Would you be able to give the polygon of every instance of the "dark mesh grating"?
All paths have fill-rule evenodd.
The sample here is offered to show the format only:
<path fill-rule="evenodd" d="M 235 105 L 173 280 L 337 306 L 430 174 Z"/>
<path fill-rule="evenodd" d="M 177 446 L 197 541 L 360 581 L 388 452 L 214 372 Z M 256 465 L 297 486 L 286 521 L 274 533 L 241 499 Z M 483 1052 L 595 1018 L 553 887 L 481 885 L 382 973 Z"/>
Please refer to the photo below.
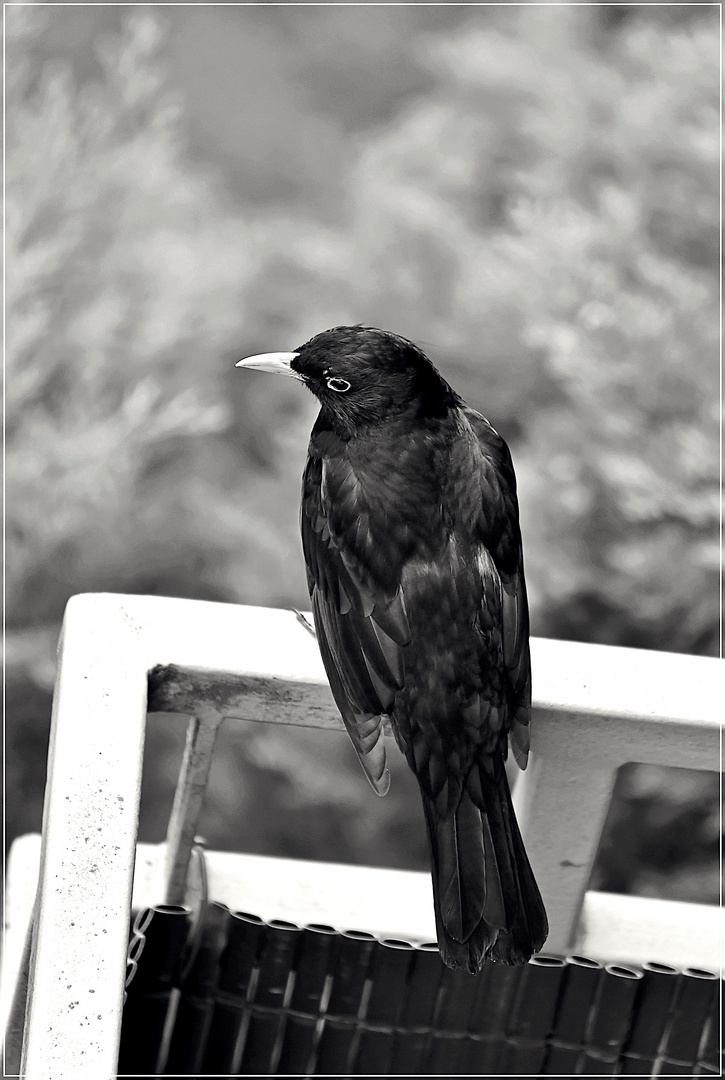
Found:
<path fill-rule="evenodd" d="M 119 1072 L 140 1075 L 556 1075 L 663 1075 L 680 1071 L 715 1076 L 719 1071 L 719 979 L 713 972 L 648 965 L 601 964 L 589 958 L 538 956 L 522 968 L 488 964 L 479 977 L 446 969 L 433 946 L 381 940 L 361 932 L 339 932 L 328 926 L 300 927 L 279 920 L 266 924 L 252 914 L 228 912 L 221 904 L 208 906 L 202 926 L 194 927 L 178 908 L 136 918 L 136 973 L 129 985 L 124 1015 Z M 138 926 L 148 935 L 145 947 L 138 948 Z"/>

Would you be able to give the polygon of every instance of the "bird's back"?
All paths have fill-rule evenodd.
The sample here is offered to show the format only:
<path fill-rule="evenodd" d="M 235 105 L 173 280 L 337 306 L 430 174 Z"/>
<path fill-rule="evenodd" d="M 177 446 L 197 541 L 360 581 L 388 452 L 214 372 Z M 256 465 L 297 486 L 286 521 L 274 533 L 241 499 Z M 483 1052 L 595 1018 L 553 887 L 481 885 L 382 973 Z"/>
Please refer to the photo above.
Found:
<path fill-rule="evenodd" d="M 548 931 L 545 912 L 517 827 L 504 767 L 508 733 L 522 768 L 527 758 L 530 687 L 527 609 L 514 474 L 507 447 L 484 418 L 468 408 L 415 343 L 377 328 L 359 326 L 336 327 L 311 339 L 294 352 L 248 357 L 242 365 L 295 375 L 317 396 L 322 408 L 313 430 L 303 484 L 301 534 L 318 641 L 332 692 L 364 770 L 377 794 L 385 794 L 389 783 L 383 734 L 383 715 L 390 716 L 395 736 L 418 780 L 428 829 L 438 941 L 445 962 L 476 973 L 487 959 L 523 964 L 542 945 Z"/>
<path fill-rule="evenodd" d="M 468 764 L 481 744 L 491 751 L 504 741 L 516 688 L 510 686 L 503 654 L 504 639 L 501 576 L 519 564 L 520 547 L 514 479 L 506 444 L 482 417 L 470 410 L 458 410 L 412 427 L 401 423 L 382 426 L 344 441 L 321 425 L 313 431 L 307 475 L 318 477 L 319 495 L 335 545 L 345 565 L 381 605 L 401 593 L 411 637 L 404 650 L 405 681 L 390 712 L 396 737 L 412 765 L 416 746 L 422 737 Z"/>

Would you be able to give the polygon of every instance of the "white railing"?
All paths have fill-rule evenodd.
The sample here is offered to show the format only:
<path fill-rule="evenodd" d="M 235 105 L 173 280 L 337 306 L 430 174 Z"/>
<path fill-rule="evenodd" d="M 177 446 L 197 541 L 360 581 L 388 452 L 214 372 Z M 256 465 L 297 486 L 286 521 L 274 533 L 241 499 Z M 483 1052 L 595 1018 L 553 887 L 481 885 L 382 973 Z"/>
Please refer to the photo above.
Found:
<path fill-rule="evenodd" d="M 59 650 L 41 850 L 31 841 L 17 850 L 8 901 L 12 937 L 4 962 L 5 1012 L 18 966 L 23 917 L 29 919 L 28 899 L 38 878 L 22 1069 L 28 1080 L 115 1077 L 132 888 L 136 904 L 180 900 L 217 726 L 227 717 L 337 729 L 341 727 L 315 643 L 293 612 L 162 598 L 91 594 L 76 596 L 68 603 Z M 518 816 L 551 923 L 547 953 L 585 952 L 596 957 L 718 967 L 721 923 L 719 909 L 585 892 L 617 769 L 630 761 L 712 770 L 720 768 L 720 727 L 715 713 L 723 699 L 722 664 L 705 658 L 533 639 L 534 716 L 531 763 L 515 789 Z M 286 917 L 427 940 L 434 936 L 429 874 L 209 853 L 210 883 L 214 898 L 268 917 Z M 191 715 L 184 764 L 164 850 L 136 845 L 146 708 Z"/>

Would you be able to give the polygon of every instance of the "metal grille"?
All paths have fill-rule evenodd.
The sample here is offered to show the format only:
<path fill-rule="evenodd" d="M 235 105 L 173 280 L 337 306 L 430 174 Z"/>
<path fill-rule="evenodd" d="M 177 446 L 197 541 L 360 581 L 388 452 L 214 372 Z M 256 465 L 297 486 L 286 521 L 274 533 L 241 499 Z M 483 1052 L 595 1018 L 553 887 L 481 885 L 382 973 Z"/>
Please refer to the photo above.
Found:
<path fill-rule="evenodd" d="M 441 962 L 435 944 L 418 945 L 320 925 L 301 927 L 289 922 L 263 920 L 213 902 L 194 926 L 188 909 L 159 907 L 138 915 L 133 949 L 136 967 L 124 1011 L 118 1074 L 179 1075 L 458 1075 L 720 1075 L 719 977 L 713 972 L 648 963 L 639 967 L 600 963 L 590 958 L 539 956 L 520 969 L 490 963 L 479 977 L 448 970 Z"/>

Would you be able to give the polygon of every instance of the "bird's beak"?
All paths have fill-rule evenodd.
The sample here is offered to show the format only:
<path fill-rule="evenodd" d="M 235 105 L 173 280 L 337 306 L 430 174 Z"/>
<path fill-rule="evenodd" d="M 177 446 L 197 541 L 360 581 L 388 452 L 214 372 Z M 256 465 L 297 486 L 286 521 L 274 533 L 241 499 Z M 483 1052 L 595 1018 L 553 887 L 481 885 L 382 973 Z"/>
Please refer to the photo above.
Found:
<path fill-rule="evenodd" d="M 253 355 L 240 360 L 234 366 L 265 371 L 300 378 L 298 374 L 291 369 L 291 362 L 297 356 L 297 352 L 278 352 Z"/>

